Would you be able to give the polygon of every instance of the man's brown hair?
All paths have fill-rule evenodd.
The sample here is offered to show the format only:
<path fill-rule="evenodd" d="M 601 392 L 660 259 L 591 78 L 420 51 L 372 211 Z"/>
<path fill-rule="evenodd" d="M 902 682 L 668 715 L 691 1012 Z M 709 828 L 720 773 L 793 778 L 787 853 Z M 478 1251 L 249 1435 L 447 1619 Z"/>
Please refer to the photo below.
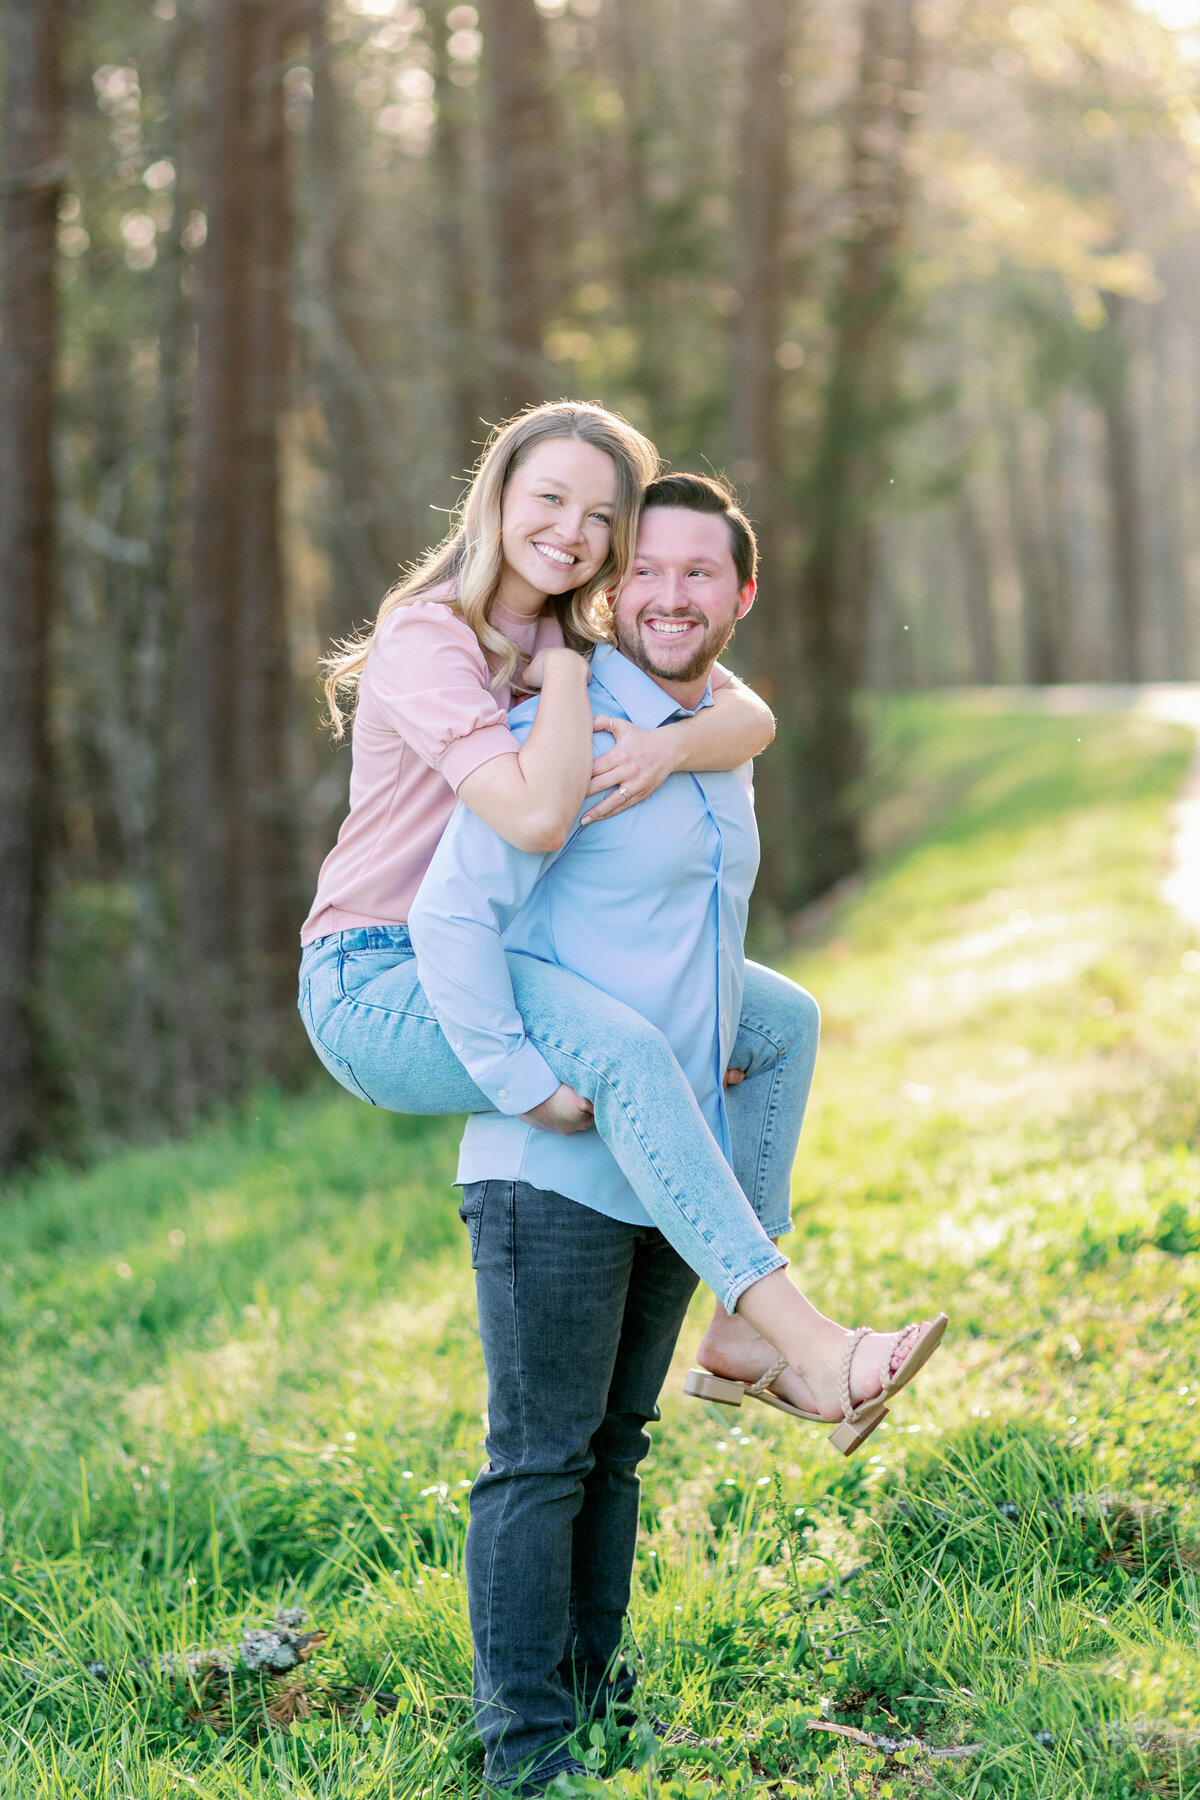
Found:
<path fill-rule="evenodd" d="M 758 555 L 756 537 L 732 487 L 721 478 L 688 473 L 662 475 L 648 485 L 642 499 L 642 512 L 655 508 L 687 510 L 724 517 L 730 533 L 732 554 L 740 590 L 756 578 Z"/>

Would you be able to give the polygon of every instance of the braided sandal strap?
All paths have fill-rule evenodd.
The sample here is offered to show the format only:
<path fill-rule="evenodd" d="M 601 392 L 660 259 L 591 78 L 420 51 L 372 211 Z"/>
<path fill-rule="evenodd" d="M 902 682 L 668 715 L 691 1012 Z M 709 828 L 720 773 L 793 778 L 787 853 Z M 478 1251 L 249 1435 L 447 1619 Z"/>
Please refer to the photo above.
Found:
<path fill-rule="evenodd" d="M 872 1333 L 870 1327 L 858 1327 L 845 1340 L 839 1366 L 839 1396 L 845 1421 L 849 1423 L 857 1422 L 864 1412 L 879 1405 L 879 1398 L 864 1401 L 858 1408 L 852 1405 L 850 1389 L 850 1370 L 855 1350 L 864 1338 Z"/>
<path fill-rule="evenodd" d="M 752 1384 L 746 1386 L 745 1392 L 755 1397 L 764 1394 L 770 1390 L 773 1384 L 788 1367 L 788 1359 L 784 1356 L 780 1356 L 758 1380 Z"/>

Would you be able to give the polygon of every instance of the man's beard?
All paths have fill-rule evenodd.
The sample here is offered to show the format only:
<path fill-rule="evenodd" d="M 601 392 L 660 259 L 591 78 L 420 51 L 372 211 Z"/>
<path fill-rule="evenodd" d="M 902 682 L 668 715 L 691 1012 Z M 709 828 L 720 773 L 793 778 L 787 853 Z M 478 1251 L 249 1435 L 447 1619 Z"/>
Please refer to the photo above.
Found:
<path fill-rule="evenodd" d="M 685 664 L 667 667 L 657 665 L 641 634 L 641 614 L 635 622 L 631 632 L 622 629 L 621 624 L 614 621 L 618 648 L 643 671 L 658 679 L 685 682 L 692 681 L 707 673 L 732 638 L 737 621 L 735 614 L 726 625 L 710 624 L 702 640 Z"/>

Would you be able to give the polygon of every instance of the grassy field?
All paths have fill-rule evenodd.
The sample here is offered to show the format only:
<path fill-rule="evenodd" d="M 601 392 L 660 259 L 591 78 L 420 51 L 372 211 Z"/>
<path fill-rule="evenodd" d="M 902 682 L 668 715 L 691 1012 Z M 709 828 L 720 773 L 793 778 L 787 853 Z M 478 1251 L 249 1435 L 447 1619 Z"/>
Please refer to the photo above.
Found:
<path fill-rule="evenodd" d="M 825 1044 L 795 1182 L 797 1231 L 787 1246 L 810 1291 L 843 1318 L 887 1325 L 943 1304 L 953 1317 L 946 1349 L 860 1457 L 846 1462 L 766 1408 L 731 1412 L 683 1401 L 679 1386 L 705 1310 L 696 1302 L 648 1467 L 630 1652 L 641 1663 L 647 1708 L 724 1742 L 701 1752 L 581 1738 L 601 1793 L 1022 1796 L 1200 1796 L 1200 1445 L 1200 1190 L 1197 1149 L 1200 959 L 1190 934 L 1155 898 L 1167 844 L 1166 812 L 1189 753 L 1184 733 L 1145 721 L 1014 719 L 928 701 L 893 705 L 882 719 L 876 875 L 833 916 L 821 942 L 786 964 L 822 1000 Z M 371 1112 L 328 1087 L 298 1101 L 271 1100 L 182 1144 L 119 1156 L 86 1173 L 45 1173 L 0 1209 L 0 1709 L 3 1800 L 439 1796 L 478 1791 L 461 1559 L 468 1487 L 480 1459 L 483 1386 L 465 1244 L 450 1188 L 457 1128 Z M 292 1670 L 259 1676 L 187 1658 L 271 1625 L 278 1608 L 304 1609 Z"/>

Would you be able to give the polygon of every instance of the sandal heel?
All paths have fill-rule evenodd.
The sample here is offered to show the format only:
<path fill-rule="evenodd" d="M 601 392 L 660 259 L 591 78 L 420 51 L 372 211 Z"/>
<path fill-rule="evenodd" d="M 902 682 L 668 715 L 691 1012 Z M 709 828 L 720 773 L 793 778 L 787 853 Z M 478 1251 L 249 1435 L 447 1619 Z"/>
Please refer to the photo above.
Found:
<path fill-rule="evenodd" d="M 844 1419 L 830 1434 L 829 1440 L 832 1447 L 847 1458 L 860 1447 L 887 1415 L 888 1408 L 882 1405 L 876 1411 L 853 1421 Z"/>
<path fill-rule="evenodd" d="M 692 1368 L 685 1379 L 684 1390 L 687 1395 L 708 1400 L 725 1405 L 738 1407 L 742 1405 L 745 1388 L 743 1383 L 718 1377 L 703 1369 Z"/>

